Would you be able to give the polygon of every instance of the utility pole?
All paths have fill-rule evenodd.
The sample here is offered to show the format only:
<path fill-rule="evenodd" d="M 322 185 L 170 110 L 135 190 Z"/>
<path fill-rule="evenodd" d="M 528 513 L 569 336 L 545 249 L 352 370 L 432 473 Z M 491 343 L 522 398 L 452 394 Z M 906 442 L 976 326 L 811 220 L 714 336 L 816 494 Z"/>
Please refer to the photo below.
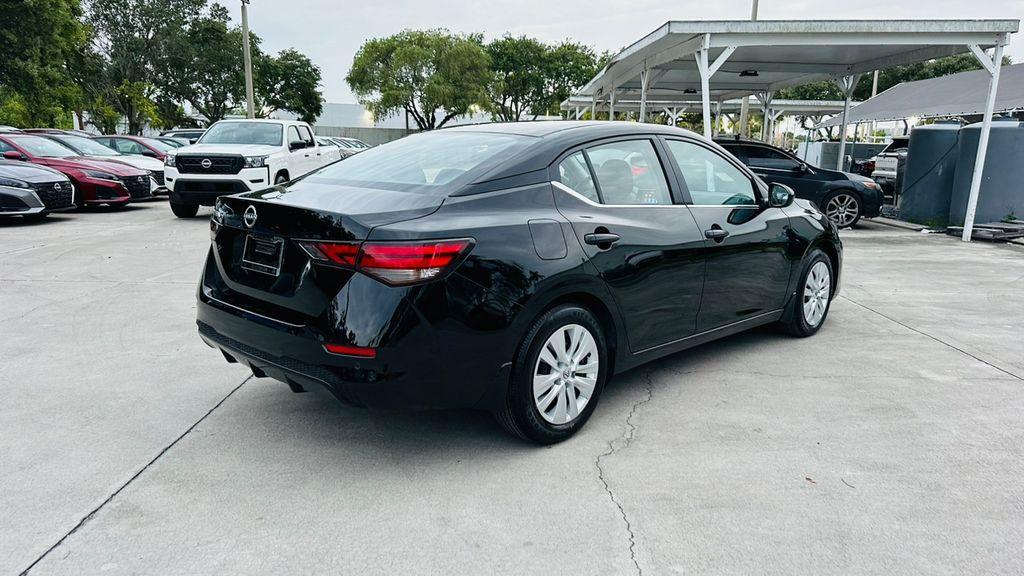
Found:
<path fill-rule="evenodd" d="M 249 31 L 247 12 L 247 6 L 251 0 L 241 0 L 242 40 L 243 55 L 245 82 L 246 96 L 247 118 L 251 119 L 255 117 L 254 110 L 254 97 L 252 67 L 250 50 Z"/>
<path fill-rule="evenodd" d="M 749 96 L 744 96 L 741 103 L 740 118 L 740 134 L 745 137 L 749 136 L 749 126 L 748 122 L 749 108 Z M 752 0 L 751 21 L 757 21 L 758 5 L 758 0 Z"/>

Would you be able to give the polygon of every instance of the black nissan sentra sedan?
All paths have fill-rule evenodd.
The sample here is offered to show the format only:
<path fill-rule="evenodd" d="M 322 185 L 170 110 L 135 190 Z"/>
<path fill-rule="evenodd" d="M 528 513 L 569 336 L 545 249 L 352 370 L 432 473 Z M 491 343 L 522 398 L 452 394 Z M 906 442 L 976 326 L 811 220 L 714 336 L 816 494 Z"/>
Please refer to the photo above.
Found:
<path fill-rule="evenodd" d="M 211 223 L 212 243 L 198 293 L 198 326 L 202 338 L 232 362 L 242 362 L 257 376 L 279 379 L 296 391 L 321 385 L 343 402 L 363 406 L 426 408 L 477 408 L 492 411 L 510 432 L 542 444 L 566 439 L 587 422 L 609 377 L 657 358 L 759 325 L 775 323 L 794 335 L 811 336 L 822 326 L 839 285 L 842 250 L 835 225 L 784 185 L 766 184 L 715 143 L 681 129 L 638 123 L 557 121 L 464 126 L 415 135 L 376 147 L 281 186 L 219 199 Z"/>

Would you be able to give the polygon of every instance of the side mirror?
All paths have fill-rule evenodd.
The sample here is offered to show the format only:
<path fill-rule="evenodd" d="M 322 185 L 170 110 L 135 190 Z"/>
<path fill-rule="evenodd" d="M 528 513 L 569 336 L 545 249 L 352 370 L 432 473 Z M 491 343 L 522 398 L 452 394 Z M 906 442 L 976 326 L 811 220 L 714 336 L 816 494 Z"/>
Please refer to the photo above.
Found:
<path fill-rule="evenodd" d="M 9 160 L 17 160 L 19 161 L 27 159 L 19 152 L 15 150 L 11 150 L 3 152 L 3 158 Z"/>
<path fill-rule="evenodd" d="M 300 149 L 305 148 L 306 146 L 305 142 L 300 141 L 296 141 L 294 142 L 289 142 L 289 150 L 292 151 Z"/>
<path fill-rule="evenodd" d="M 142 156 L 151 157 L 157 157 L 157 154 L 150 150 L 146 149 L 141 152 Z"/>
<path fill-rule="evenodd" d="M 789 187 L 783 184 L 772 183 L 769 186 L 768 201 L 769 207 L 775 207 L 782 208 L 790 206 L 793 202 L 795 197 L 794 191 Z"/>
<path fill-rule="evenodd" d="M 793 169 L 793 171 L 799 174 L 806 174 L 809 170 L 808 166 L 801 162 L 796 165 Z"/>

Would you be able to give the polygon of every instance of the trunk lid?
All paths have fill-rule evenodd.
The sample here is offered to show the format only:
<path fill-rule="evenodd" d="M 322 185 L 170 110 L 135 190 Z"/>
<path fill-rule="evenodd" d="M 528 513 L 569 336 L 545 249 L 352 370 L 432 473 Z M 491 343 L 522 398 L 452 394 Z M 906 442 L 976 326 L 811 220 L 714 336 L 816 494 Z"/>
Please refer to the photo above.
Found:
<path fill-rule="evenodd" d="M 213 225 L 217 230 L 214 242 L 214 253 L 221 283 L 213 297 L 261 314 L 296 324 L 306 324 L 324 314 L 336 294 L 343 289 L 354 273 L 350 270 L 312 265 L 308 256 L 298 245 L 297 240 L 318 240 L 354 242 L 366 239 L 373 228 L 429 215 L 438 209 L 444 200 L 443 196 L 317 183 L 304 180 L 291 185 L 220 198 Z"/>

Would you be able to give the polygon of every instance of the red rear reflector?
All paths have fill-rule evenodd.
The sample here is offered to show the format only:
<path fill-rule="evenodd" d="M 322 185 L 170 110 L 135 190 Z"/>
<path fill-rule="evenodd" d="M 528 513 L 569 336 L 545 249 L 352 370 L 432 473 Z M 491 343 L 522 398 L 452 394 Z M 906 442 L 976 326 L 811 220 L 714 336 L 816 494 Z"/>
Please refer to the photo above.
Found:
<path fill-rule="evenodd" d="M 376 351 L 374 348 L 339 344 L 331 344 L 327 343 L 322 346 L 329 352 L 335 354 L 358 357 L 365 358 L 376 358 Z"/>

